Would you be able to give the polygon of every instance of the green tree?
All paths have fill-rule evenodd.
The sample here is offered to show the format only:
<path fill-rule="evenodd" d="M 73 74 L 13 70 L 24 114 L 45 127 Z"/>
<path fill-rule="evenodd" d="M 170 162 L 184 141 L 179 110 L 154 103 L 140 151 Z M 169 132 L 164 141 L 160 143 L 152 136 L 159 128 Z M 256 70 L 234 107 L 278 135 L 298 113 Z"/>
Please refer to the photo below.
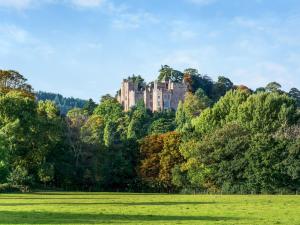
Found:
<path fill-rule="evenodd" d="M 159 186 L 159 182 L 160 162 L 160 153 L 162 152 L 163 148 L 163 136 L 161 135 L 149 135 L 151 136 L 147 136 L 141 140 L 140 147 L 140 156 L 141 158 L 139 168 L 138 166 L 139 175 L 143 181 L 144 181 L 153 188 L 155 188 Z"/>
<path fill-rule="evenodd" d="M 179 147 L 181 142 L 181 135 L 175 132 L 170 132 L 163 135 L 163 148 L 160 154 L 160 160 L 159 177 L 159 181 L 167 190 L 171 191 L 174 189 L 173 180 L 173 171 L 174 167 L 183 163 L 183 157 L 179 151 Z"/>
<path fill-rule="evenodd" d="M 9 70 L 8 71 L 4 70 L 0 70 L 0 92 L 5 93 L 6 93 L 12 90 L 19 91 L 25 96 L 33 98 L 33 90 L 31 86 L 27 83 L 27 79 L 19 73 L 17 71 Z"/>
<path fill-rule="evenodd" d="M 137 106 L 134 110 L 133 108 L 132 116 L 130 122 L 128 126 L 127 138 L 132 139 L 139 139 L 145 137 L 149 128 L 150 124 L 151 121 L 149 120 L 151 119 L 149 113 L 145 107 L 144 103 L 143 102 L 139 102 L 137 105 Z"/>
<path fill-rule="evenodd" d="M 300 91 L 296 88 L 292 88 L 289 92 L 289 96 L 290 96 L 296 100 L 298 108 L 299 106 L 300 108 Z"/>
<path fill-rule="evenodd" d="M 267 85 L 265 88 L 266 91 L 269 92 L 281 92 L 281 85 L 278 83 L 276 82 L 272 82 L 268 84 Z"/>
<path fill-rule="evenodd" d="M 97 106 L 97 104 L 91 99 L 90 99 L 84 104 L 83 109 L 87 111 L 89 115 L 92 115 L 94 111 Z"/>
<path fill-rule="evenodd" d="M 149 132 L 148 133 L 152 135 L 155 134 L 161 134 L 166 133 L 172 131 L 174 131 L 176 126 L 174 120 L 165 118 L 160 118 L 158 119 L 153 121 L 149 128 Z"/>
<path fill-rule="evenodd" d="M 107 98 L 104 98 L 99 105 L 95 108 L 94 113 L 94 114 L 99 116 L 103 118 L 105 122 L 110 121 L 108 120 L 115 121 L 116 121 L 123 116 L 123 111 L 122 106 L 115 98 L 111 97 Z"/>
<path fill-rule="evenodd" d="M 109 147 L 111 146 L 115 143 L 116 139 L 116 124 L 113 122 L 109 120 L 106 124 L 105 126 L 104 133 L 104 142 L 105 146 Z"/>
<path fill-rule="evenodd" d="M 181 82 L 183 79 L 183 73 L 179 71 L 175 70 L 167 65 L 161 66 L 161 69 L 159 70 L 159 74 L 158 79 L 159 81 L 166 80 L 170 80 L 174 82 Z"/>
<path fill-rule="evenodd" d="M 212 96 L 212 97 L 215 102 L 217 101 L 223 96 L 230 90 L 233 89 L 234 85 L 233 84 L 230 80 L 230 79 L 223 76 L 219 76 L 218 79 L 218 81 L 213 85 Z"/>

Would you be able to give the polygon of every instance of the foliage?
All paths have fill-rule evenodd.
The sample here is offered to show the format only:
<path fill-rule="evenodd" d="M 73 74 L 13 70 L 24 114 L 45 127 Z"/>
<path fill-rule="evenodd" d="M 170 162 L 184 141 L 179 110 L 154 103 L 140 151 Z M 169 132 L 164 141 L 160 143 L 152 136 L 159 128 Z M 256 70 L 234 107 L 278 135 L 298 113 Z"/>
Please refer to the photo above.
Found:
<path fill-rule="evenodd" d="M 177 70 L 175 70 L 167 65 L 161 66 L 161 69 L 159 70 L 159 74 L 158 79 L 159 81 L 166 80 L 170 80 L 174 82 L 181 82 L 183 79 L 183 73 Z"/>
<path fill-rule="evenodd" d="M 67 115 L 67 114 L 71 109 L 76 108 L 83 108 L 86 106 L 87 108 L 87 105 L 90 100 L 88 101 L 72 97 L 68 98 L 61 96 L 63 95 L 51 93 L 48 92 L 38 91 L 35 95 L 38 101 L 46 101 L 48 100 L 54 102 L 58 108 L 62 116 L 63 115 Z"/>
<path fill-rule="evenodd" d="M 16 71 L 12 70 L 7 70 L 9 71 L 4 70 L 0 70 L 0 92 L 5 94 L 13 90 L 16 91 L 20 92 L 22 95 L 28 97 L 33 98 L 33 88 L 27 83 L 27 79 L 22 75 Z"/>
<path fill-rule="evenodd" d="M 182 73 L 164 65 L 160 71 L 159 80 L 170 79 L 176 82 L 185 82 L 189 89 L 184 101 L 179 103 L 177 111 L 171 110 L 152 112 L 147 109 L 142 101 L 125 113 L 121 104 L 111 95 L 103 95 L 98 105 L 91 99 L 87 101 L 71 98 L 67 99 L 57 94 L 39 92 L 37 100 L 33 99 L 32 89 L 23 76 L 14 71 L 0 71 L 0 182 L 6 190 L 17 190 L 25 191 L 31 188 L 58 188 L 75 190 L 102 191 L 126 191 L 193 192 L 202 191 L 232 193 L 292 193 L 299 191 L 300 183 L 299 147 L 300 131 L 299 90 L 293 87 L 288 94 L 281 89 L 280 84 L 273 82 L 254 92 L 244 85 L 234 85 L 228 78 L 220 76 L 215 83 L 209 76 L 199 74 L 197 70 L 189 68 Z M 128 78 L 141 89 L 146 85 L 142 76 L 133 76 Z"/>

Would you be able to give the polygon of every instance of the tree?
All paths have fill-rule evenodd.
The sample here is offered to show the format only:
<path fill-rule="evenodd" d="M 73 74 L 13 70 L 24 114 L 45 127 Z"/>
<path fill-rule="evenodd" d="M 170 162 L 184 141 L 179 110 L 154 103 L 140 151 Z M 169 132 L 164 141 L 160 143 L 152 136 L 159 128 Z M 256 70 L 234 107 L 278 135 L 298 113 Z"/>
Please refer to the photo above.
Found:
<path fill-rule="evenodd" d="M 140 158 L 141 156 L 140 164 L 138 169 L 140 178 L 143 180 L 149 185 L 153 188 L 159 186 L 159 181 L 158 176 L 159 178 L 160 164 L 160 154 L 163 148 L 163 136 L 161 135 L 150 135 L 141 140 L 140 147 Z"/>
<path fill-rule="evenodd" d="M 13 185 L 20 186 L 24 187 L 21 189 L 26 190 L 27 190 L 31 183 L 33 178 L 28 173 L 27 169 L 23 167 L 19 166 L 16 166 L 11 172 L 9 175 L 8 180 L 9 183 Z"/>
<path fill-rule="evenodd" d="M 105 97 L 101 102 L 95 109 L 94 112 L 94 114 L 99 116 L 104 119 L 105 123 L 106 122 L 110 120 L 113 121 L 117 121 L 119 118 L 123 116 L 123 111 L 122 106 L 115 98 L 111 97 Z"/>
<path fill-rule="evenodd" d="M 281 85 L 279 83 L 275 82 L 272 82 L 268 84 L 267 85 L 265 88 L 266 91 L 269 92 L 281 92 Z"/>
<path fill-rule="evenodd" d="M 110 147 L 114 144 L 116 139 L 115 135 L 116 125 L 113 121 L 110 120 L 106 123 L 104 131 L 104 137 L 103 135 L 104 141 L 105 146 Z"/>
<path fill-rule="evenodd" d="M 212 96 L 212 97 L 215 102 L 217 101 L 223 96 L 230 90 L 234 87 L 233 83 L 227 78 L 223 76 L 219 76 L 218 79 L 218 81 L 213 85 Z"/>
<path fill-rule="evenodd" d="M 199 116 L 203 110 L 210 106 L 210 101 L 208 98 L 201 89 L 197 89 L 199 90 L 195 93 L 197 94 L 188 93 L 186 94 L 184 103 L 180 102 L 177 109 L 176 116 L 177 130 L 182 131 L 186 131 L 190 129 L 191 127 L 191 120 Z"/>
<path fill-rule="evenodd" d="M 295 140 L 289 145 L 288 150 L 288 154 L 286 158 L 283 162 L 283 165 L 286 170 L 287 175 L 290 177 L 291 181 L 289 184 L 284 184 L 286 187 L 287 185 L 293 190 L 299 191 L 300 183 L 300 140 L 298 136 L 298 139 Z"/>
<path fill-rule="evenodd" d="M 297 114 L 295 100 L 284 94 L 285 95 L 275 92 L 270 93 L 261 93 L 254 95 L 250 96 L 247 101 L 240 105 L 236 114 L 238 117 L 239 122 L 249 129 L 253 132 L 267 132 L 265 133 L 275 132 L 286 125 L 291 125 L 297 120 L 298 116 Z"/>
<path fill-rule="evenodd" d="M 231 90 L 223 97 L 211 108 L 206 109 L 202 112 L 200 116 L 194 119 L 192 123 L 196 131 L 199 135 L 203 135 L 223 126 L 226 123 L 235 121 L 237 118 L 237 111 L 241 104 L 247 100 L 250 95 L 247 91 L 237 90 Z"/>
<path fill-rule="evenodd" d="M 179 151 L 179 147 L 181 142 L 181 135 L 175 132 L 170 132 L 163 135 L 163 148 L 161 153 L 160 154 L 160 161 L 159 176 L 159 180 L 160 182 L 167 190 L 172 191 L 174 187 L 173 182 L 173 177 L 172 175 L 174 167 L 175 167 L 183 163 L 183 157 Z"/>
<path fill-rule="evenodd" d="M 81 139 L 81 129 L 84 125 L 86 122 L 88 118 L 87 112 L 85 110 L 76 108 L 69 111 L 66 118 L 67 122 L 68 131 L 67 134 L 68 142 L 73 153 L 75 160 L 75 167 L 78 168 L 80 159 L 83 153 L 83 143 Z"/>
<path fill-rule="evenodd" d="M 16 90 L 19 91 L 25 96 L 33 98 L 33 90 L 31 86 L 27 83 L 27 79 L 22 76 L 21 74 L 16 71 L 11 70 L 5 71 L 7 70 L 0 70 L 0 92 L 5 93 L 6 93 L 12 90 Z"/>
<path fill-rule="evenodd" d="M 179 71 L 175 70 L 167 65 L 161 66 L 161 69 L 159 70 L 159 74 L 158 79 L 159 81 L 166 80 L 170 80 L 174 82 L 181 82 L 183 79 L 183 73 Z"/>
<path fill-rule="evenodd" d="M 145 87 L 146 85 L 146 84 L 143 78 L 139 75 L 137 76 L 133 75 L 127 78 L 129 82 L 130 81 L 133 82 L 133 83 L 139 90 Z"/>
<path fill-rule="evenodd" d="M 149 128 L 149 132 L 147 132 L 151 135 L 156 134 L 161 134 L 169 132 L 175 130 L 176 126 L 176 125 L 174 121 L 175 120 L 163 118 L 160 118 L 154 121 L 153 121 Z"/>
<path fill-rule="evenodd" d="M 132 116 L 130 122 L 128 126 L 127 138 L 132 139 L 139 139 L 145 137 L 149 128 L 150 124 L 150 116 L 143 102 L 139 102 L 136 107 L 137 108 L 133 109 Z"/>
<path fill-rule="evenodd" d="M 289 92 L 289 96 L 290 96 L 296 100 L 298 108 L 299 106 L 300 108 L 300 91 L 296 88 L 292 88 Z"/>
<path fill-rule="evenodd" d="M 192 173 L 188 174 L 191 181 L 198 179 L 199 174 L 202 174 L 202 182 L 201 186 L 212 189 L 221 189 L 226 192 L 237 192 L 244 189 L 244 171 L 246 163 L 244 156 L 245 153 L 249 147 L 249 134 L 247 130 L 238 125 L 233 123 L 234 124 L 228 124 L 212 133 L 204 137 L 202 141 L 197 145 L 195 149 L 189 148 L 192 152 L 188 153 L 188 154 L 193 157 L 188 160 L 195 163 L 188 165 L 192 167 Z M 203 165 L 198 167 L 197 164 Z M 198 170 L 198 174 L 194 172 Z M 196 179 L 192 177 L 196 175 Z"/>
<path fill-rule="evenodd" d="M 212 98 L 213 84 L 213 83 L 212 79 L 208 76 L 199 74 L 197 70 L 195 69 L 189 68 L 184 71 L 184 78 L 183 78 L 185 82 L 188 86 L 189 90 L 193 93 L 195 93 L 198 89 L 202 89 L 206 95 L 210 98 Z"/>
<path fill-rule="evenodd" d="M 266 92 L 266 88 L 262 87 L 260 87 L 256 89 L 255 92 L 256 93 L 262 92 Z"/>
<path fill-rule="evenodd" d="M 88 114 L 91 115 L 92 115 L 94 111 L 97 106 L 97 104 L 91 99 L 89 99 L 85 104 L 83 107 L 84 110 L 88 111 Z"/>

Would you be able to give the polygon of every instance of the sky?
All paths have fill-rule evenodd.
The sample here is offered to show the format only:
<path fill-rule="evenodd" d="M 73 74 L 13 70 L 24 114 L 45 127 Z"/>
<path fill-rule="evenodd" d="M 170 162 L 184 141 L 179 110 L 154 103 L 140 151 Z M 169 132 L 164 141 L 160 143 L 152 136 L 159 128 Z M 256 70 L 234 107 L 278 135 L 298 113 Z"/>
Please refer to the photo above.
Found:
<path fill-rule="evenodd" d="M 149 82 L 156 79 L 161 65 L 168 65 L 177 70 L 183 70 L 190 67 L 195 68 L 202 74 L 206 74 L 215 79 L 220 75 L 228 77 L 236 84 L 243 84 L 253 89 L 274 81 L 280 82 L 285 90 L 295 87 L 300 88 L 300 0 L 129 0 L 0 0 L 0 69 L 13 69 L 25 76 L 36 91 L 42 90 L 85 99 L 92 98 L 97 102 L 106 92 L 114 95 L 120 86 L 122 79 L 134 74 L 140 74 Z"/>

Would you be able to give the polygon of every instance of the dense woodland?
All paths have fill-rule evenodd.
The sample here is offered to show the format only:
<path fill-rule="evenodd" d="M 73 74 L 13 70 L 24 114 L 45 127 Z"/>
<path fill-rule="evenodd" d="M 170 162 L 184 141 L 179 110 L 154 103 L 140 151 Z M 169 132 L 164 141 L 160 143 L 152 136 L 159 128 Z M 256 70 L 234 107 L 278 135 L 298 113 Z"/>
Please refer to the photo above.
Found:
<path fill-rule="evenodd" d="M 121 106 L 114 97 L 107 95 L 103 96 L 98 105 L 91 100 L 87 101 L 83 108 L 72 108 L 65 116 L 53 101 L 38 101 L 31 86 L 24 77 L 15 71 L 0 71 L 0 191 L 47 189 L 101 191 L 172 192 L 195 192 L 252 193 L 294 193 L 300 189 L 300 91 L 294 87 L 288 93 L 281 90 L 280 84 L 273 82 L 254 91 L 243 85 L 234 85 L 228 78 L 221 76 L 215 82 L 208 76 L 199 74 L 196 69 L 187 69 L 182 72 L 173 69 L 165 65 L 159 70 L 158 79 L 169 78 L 176 82 L 186 81 L 190 87 L 185 102 L 179 104 L 177 111 L 149 112 L 141 101 L 128 112 L 124 112 Z M 142 86 L 146 84 L 141 76 L 128 77 Z"/>
<path fill-rule="evenodd" d="M 35 94 L 38 101 L 45 101 L 49 100 L 54 102 L 58 108 L 60 112 L 61 115 L 66 115 L 68 112 L 69 111 L 74 108 L 83 108 L 87 102 L 88 101 L 77 98 L 69 97 L 70 98 L 64 97 L 60 94 L 51 93 L 47 92 L 40 91 Z"/>

